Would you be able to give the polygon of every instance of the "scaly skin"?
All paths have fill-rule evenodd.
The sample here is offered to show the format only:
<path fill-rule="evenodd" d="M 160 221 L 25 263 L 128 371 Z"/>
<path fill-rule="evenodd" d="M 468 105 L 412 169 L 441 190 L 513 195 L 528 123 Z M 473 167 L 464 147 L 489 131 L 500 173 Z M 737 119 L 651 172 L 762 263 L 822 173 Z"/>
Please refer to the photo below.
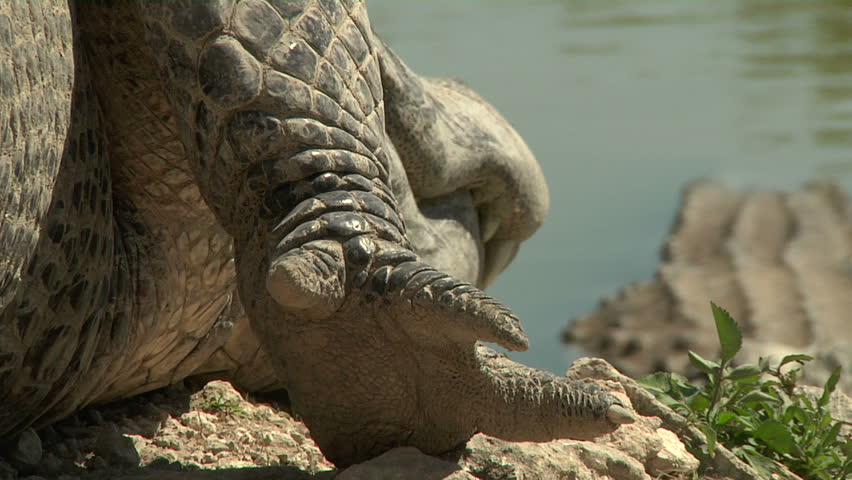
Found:
<path fill-rule="evenodd" d="M 58 169 L 31 142 L 49 143 L 56 153 L 61 139 L 43 140 L 16 124 L 14 144 L 3 144 L 15 167 L 38 165 L 41 185 L 21 184 L 21 175 L 5 168 L 0 177 L 14 205 L 32 202 L 0 227 L 0 241 L 25 255 L 25 263 L 5 260 L 0 325 L 0 403 L 9 414 L 0 415 L 0 432 L 14 432 L 34 422 L 48 422 L 86 404 L 156 388 L 197 371 L 265 377 L 272 368 L 329 459 L 343 466 L 399 445 L 414 445 L 429 453 L 443 452 L 481 431 L 520 441 L 562 437 L 591 438 L 630 420 L 616 398 L 595 388 L 521 366 L 478 345 L 482 340 L 516 350 L 527 348 L 527 339 L 513 313 L 471 285 L 435 268 L 425 259 L 474 281 L 487 282 L 507 264 L 517 246 L 539 225 L 548 206 L 541 173 L 527 147 L 496 112 L 466 88 L 449 82 L 419 81 L 372 34 L 363 2 L 189 1 L 176 2 L 86 2 L 27 9 L 13 3 L 0 5 L 0 20 L 39 36 L 42 32 L 24 27 L 50 14 L 62 41 L 0 35 L 18 65 L 41 65 L 12 43 L 56 43 L 74 56 L 74 88 L 59 99 L 45 96 L 42 105 L 20 104 L 4 89 L 3 105 L 38 132 L 63 130 L 63 111 L 70 116 L 67 141 Z M 404 112 L 415 107 L 406 91 L 427 100 L 440 115 L 434 129 L 424 129 Z M 69 74 L 55 69 L 45 73 L 49 88 L 67 87 Z M 467 256 L 448 254 L 457 238 Z M 17 235 L 10 225 L 24 225 L 28 236 Z M 395 113 L 393 122 L 384 116 L 388 104 Z M 15 66 L 17 76 L 34 73 Z"/>

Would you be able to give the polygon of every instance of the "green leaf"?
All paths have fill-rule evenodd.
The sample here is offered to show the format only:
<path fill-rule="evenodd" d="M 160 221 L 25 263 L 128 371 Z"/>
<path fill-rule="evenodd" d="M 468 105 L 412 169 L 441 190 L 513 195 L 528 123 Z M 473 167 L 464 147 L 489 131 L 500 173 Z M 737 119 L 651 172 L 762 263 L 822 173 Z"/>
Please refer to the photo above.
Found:
<path fill-rule="evenodd" d="M 831 425 L 833 420 L 828 412 L 825 412 L 823 416 L 819 419 L 819 423 L 818 427 L 821 431 L 827 428 Z"/>
<path fill-rule="evenodd" d="M 760 453 L 757 450 L 750 446 L 742 446 L 734 449 L 733 451 L 737 456 L 745 461 L 758 473 L 759 477 L 767 479 L 772 477 L 773 472 L 777 470 L 777 467 L 773 461 Z"/>
<path fill-rule="evenodd" d="M 689 409 L 684 402 L 684 398 L 697 391 L 697 387 L 688 384 L 686 378 L 676 374 L 665 372 L 659 372 L 636 379 L 637 381 L 653 394 L 663 404 L 679 412 Z"/>
<path fill-rule="evenodd" d="M 726 411 L 719 414 L 717 418 L 715 423 L 720 426 L 726 424 L 737 417 L 737 415 L 730 411 Z"/>
<path fill-rule="evenodd" d="M 738 400 L 740 403 L 744 403 L 769 402 L 775 404 L 780 403 L 779 399 L 769 394 L 759 391 L 753 391 L 746 394 Z"/>
<path fill-rule="evenodd" d="M 784 365 L 791 362 L 797 362 L 801 363 L 813 360 L 813 357 L 805 354 L 794 354 L 783 357 L 779 365 L 779 368 Z"/>
<path fill-rule="evenodd" d="M 743 426 L 746 430 L 751 431 L 755 430 L 757 427 L 757 421 L 758 421 L 755 417 L 745 416 L 737 416 L 737 423 Z"/>
<path fill-rule="evenodd" d="M 720 366 L 714 362 L 705 359 L 698 354 L 690 350 L 688 353 L 689 358 L 692 365 L 713 378 L 719 371 Z"/>
<path fill-rule="evenodd" d="M 673 377 L 673 387 L 677 389 L 681 397 L 689 397 L 697 393 L 701 389 L 694 385 L 688 383 L 684 377 L 683 382 L 677 382 L 676 373 Z"/>
<path fill-rule="evenodd" d="M 711 306 L 720 342 L 722 362 L 724 364 L 728 363 L 736 354 L 740 349 L 742 345 L 742 333 L 739 326 L 730 315 L 727 311 L 711 302 Z"/>
<path fill-rule="evenodd" d="M 745 364 L 734 368 L 730 372 L 729 371 L 725 377 L 733 380 L 744 379 L 760 376 L 761 370 L 757 365 L 749 364 Z"/>
<path fill-rule="evenodd" d="M 710 400 L 706 395 L 700 394 L 695 396 L 689 401 L 689 405 L 694 412 L 702 412 L 707 410 L 710 405 Z"/>
<path fill-rule="evenodd" d="M 760 387 L 761 376 L 753 376 L 733 380 L 739 385 L 738 390 L 740 393 L 754 390 Z"/>
<path fill-rule="evenodd" d="M 764 442 L 774 450 L 783 454 L 789 453 L 793 450 L 794 444 L 794 440 L 792 435 L 785 425 L 775 420 L 767 420 L 760 425 L 754 432 L 754 436 Z"/>
<path fill-rule="evenodd" d="M 658 372 L 638 378 L 637 381 L 646 388 L 655 392 L 668 393 L 672 391 L 672 374 L 667 372 Z"/>
<path fill-rule="evenodd" d="M 684 376 L 680 374 L 676 373 L 669 373 L 671 380 L 673 386 L 691 386 L 688 379 Z"/>
<path fill-rule="evenodd" d="M 712 398 L 710 399 L 711 403 L 709 406 L 708 416 L 714 419 L 718 416 L 720 412 L 725 411 L 729 408 L 727 408 L 730 398 L 722 396 L 723 397 L 718 398 L 715 404 L 712 403 Z"/>
<path fill-rule="evenodd" d="M 842 427 L 841 423 L 837 422 L 825 432 L 822 438 L 817 447 L 817 452 L 821 452 L 830 444 L 834 444 L 839 434 Z"/>
<path fill-rule="evenodd" d="M 834 391 L 838 382 L 841 371 L 841 367 L 836 367 L 832 372 L 824 387 L 822 395 L 818 403 L 819 406 L 822 407 L 826 406 L 829 402 L 831 393 Z"/>
<path fill-rule="evenodd" d="M 810 412 L 814 412 L 816 409 L 814 405 L 811 401 L 811 399 L 804 395 L 797 395 L 796 397 L 803 406 Z"/>
<path fill-rule="evenodd" d="M 805 411 L 799 406 L 794 404 L 787 409 L 782 417 L 782 421 L 785 423 L 788 423 L 794 419 L 799 422 L 805 424 L 807 423 L 808 417 Z"/>
<path fill-rule="evenodd" d="M 674 398 L 668 394 L 664 393 L 655 393 L 655 398 L 666 406 L 675 410 L 679 408 L 687 409 L 686 405 L 679 400 Z"/>

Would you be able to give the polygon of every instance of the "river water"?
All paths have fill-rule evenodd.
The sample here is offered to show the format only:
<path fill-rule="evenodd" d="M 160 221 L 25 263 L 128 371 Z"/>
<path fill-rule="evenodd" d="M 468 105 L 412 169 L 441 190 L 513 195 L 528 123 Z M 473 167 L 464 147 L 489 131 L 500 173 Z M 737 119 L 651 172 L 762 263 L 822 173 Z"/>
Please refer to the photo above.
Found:
<path fill-rule="evenodd" d="M 561 374 L 582 353 L 559 343 L 559 332 L 573 317 L 592 310 L 600 299 L 632 281 L 652 278 L 658 262 L 660 246 L 672 223 L 682 187 L 689 181 L 704 177 L 720 179 L 732 185 L 794 187 L 809 179 L 831 177 L 852 189 L 852 3 L 825 1 L 696 0 L 685 2 L 637 0 L 607 1 L 431 1 L 369 0 L 372 25 L 410 66 L 423 75 L 459 77 L 490 101 L 510 120 L 536 153 L 551 187 L 552 210 L 543 228 L 523 246 L 515 261 L 488 291 L 512 307 L 523 320 L 532 345 L 529 351 L 510 355 L 517 360 Z"/>

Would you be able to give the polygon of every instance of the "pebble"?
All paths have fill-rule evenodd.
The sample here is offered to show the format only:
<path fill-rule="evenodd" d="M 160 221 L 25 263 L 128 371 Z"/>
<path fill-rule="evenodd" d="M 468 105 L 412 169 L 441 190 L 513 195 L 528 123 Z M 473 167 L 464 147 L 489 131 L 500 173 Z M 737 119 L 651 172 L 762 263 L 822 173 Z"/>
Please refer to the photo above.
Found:
<path fill-rule="evenodd" d="M 306 442 L 306 438 L 304 436 L 297 432 L 290 432 L 290 435 L 295 442 L 300 445 L 304 444 Z"/>
<path fill-rule="evenodd" d="M 87 468 L 95 470 L 104 470 L 110 467 L 110 466 L 104 458 L 100 456 L 94 456 L 87 464 Z"/>
<path fill-rule="evenodd" d="M 163 452 L 148 465 L 149 468 L 160 470 L 173 470 L 178 471 L 182 468 L 180 463 L 178 463 L 178 457 L 176 453 L 171 451 Z"/>
<path fill-rule="evenodd" d="M 196 411 L 191 411 L 181 415 L 180 420 L 183 424 L 195 430 L 207 434 L 215 432 L 217 429 L 215 424 L 216 420 L 215 416 L 204 412 Z"/>
<path fill-rule="evenodd" d="M 252 443 L 255 439 L 249 431 L 243 428 L 238 428 L 233 432 L 237 439 L 241 444 L 248 444 Z"/>
<path fill-rule="evenodd" d="M 58 473 L 62 468 L 62 461 L 53 453 L 47 452 L 43 457 L 41 461 L 40 467 L 45 473 L 54 474 Z"/>
<path fill-rule="evenodd" d="M 75 438 L 66 438 L 63 443 L 71 456 L 77 455 L 80 451 L 80 442 Z"/>
<path fill-rule="evenodd" d="M 62 458 L 66 458 L 70 457 L 70 451 L 66 442 L 61 442 L 53 446 L 52 450 L 58 457 Z"/>
<path fill-rule="evenodd" d="M 43 453 L 41 440 L 36 432 L 31 428 L 26 428 L 18 437 L 10 452 L 9 456 L 12 461 L 20 465 L 30 467 L 35 466 L 41 461 Z"/>
<path fill-rule="evenodd" d="M 135 467 L 139 465 L 141 460 L 133 442 L 133 440 L 121 434 L 113 423 L 106 423 L 101 428 L 95 441 L 94 448 L 94 452 L 98 455 L 102 457 L 110 463 L 128 467 Z"/>
<path fill-rule="evenodd" d="M 54 427 L 58 433 L 64 437 L 72 437 L 86 434 L 87 426 L 82 423 L 77 415 L 72 416 L 67 418 L 61 422 L 54 425 Z"/>
<path fill-rule="evenodd" d="M 62 438 L 52 425 L 47 426 L 42 428 L 37 432 L 42 440 L 43 444 L 53 444 L 61 442 Z"/>
<path fill-rule="evenodd" d="M 105 422 L 102 415 L 98 410 L 94 408 L 89 408 L 84 410 L 84 414 L 89 422 L 95 425 L 101 425 Z"/>
<path fill-rule="evenodd" d="M 206 445 L 208 451 L 214 454 L 229 450 L 236 450 L 220 439 L 212 436 L 206 439 Z"/>
<path fill-rule="evenodd" d="M 153 444 L 162 448 L 177 450 L 181 448 L 182 444 L 181 440 L 170 435 L 156 436 L 152 441 Z"/>
<path fill-rule="evenodd" d="M 16 477 L 17 473 L 15 469 L 10 465 L 1 459 L 0 460 L 0 479 L 11 479 Z"/>

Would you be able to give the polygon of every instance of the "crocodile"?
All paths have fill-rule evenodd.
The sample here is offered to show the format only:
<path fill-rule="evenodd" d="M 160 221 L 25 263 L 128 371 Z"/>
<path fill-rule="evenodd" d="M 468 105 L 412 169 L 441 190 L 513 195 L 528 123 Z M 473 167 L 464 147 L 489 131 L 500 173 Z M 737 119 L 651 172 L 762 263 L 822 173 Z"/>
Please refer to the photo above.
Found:
<path fill-rule="evenodd" d="M 429 454 L 447 451 L 479 432 L 517 441 L 596 437 L 632 420 L 621 399 L 592 382 L 574 381 L 518 364 L 482 344 L 487 341 L 513 351 L 528 348 L 528 340 L 513 312 L 481 291 L 513 259 L 519 244 L 539 227 L 549 206 L 545 178 L 528 146 L 494 108 L 459 81 L 424 78 L 413 73 L 373 32 L 363 1 L 186 0 L 178 1 L 0 2 L 0 49 L 7 60 L 0 68 L 0 189 L 0 437 L 58 420 L 88 405 L 129 397 L 199 374 L 230 379 L 250 390 L 284 387 L 324 454 L 339 466 L 358 462 L 400 445 L 414 446 Z"/>
<path fill-rule="evenodd" d="M 761 357 L 774 357 L 776 361 L 786 355 L 804 353 L 815 358 L 803 370 L 802 382 L 822 386 L 835 368 L 852 366 L 852 334 L 848 316 L 852 308 L 852 268 L 852 227 L 849 198 L 840 186 L 830 182 L 814 182 L 792 192 L 763 188 L 739 190 L 706 179 L 686 186 L 677 219 L 663 249 L 663 261 L 653 279 L 634 283 L 602 301 L 597 309 L 574 320 L 563 332 L 563 339 L 607 359 L 632 376 L 663 370 L 688 374 L 696 373 L 689 365 L 687 349 L 709 358 L 718 354 L 718 342 L 709 302 L 723 306 L 743 328 L 743 350 L 736 360 L 755 362 Z M 852 391 L 852 382 L 842 378 L 840 385 L 846 392 Z"/>

